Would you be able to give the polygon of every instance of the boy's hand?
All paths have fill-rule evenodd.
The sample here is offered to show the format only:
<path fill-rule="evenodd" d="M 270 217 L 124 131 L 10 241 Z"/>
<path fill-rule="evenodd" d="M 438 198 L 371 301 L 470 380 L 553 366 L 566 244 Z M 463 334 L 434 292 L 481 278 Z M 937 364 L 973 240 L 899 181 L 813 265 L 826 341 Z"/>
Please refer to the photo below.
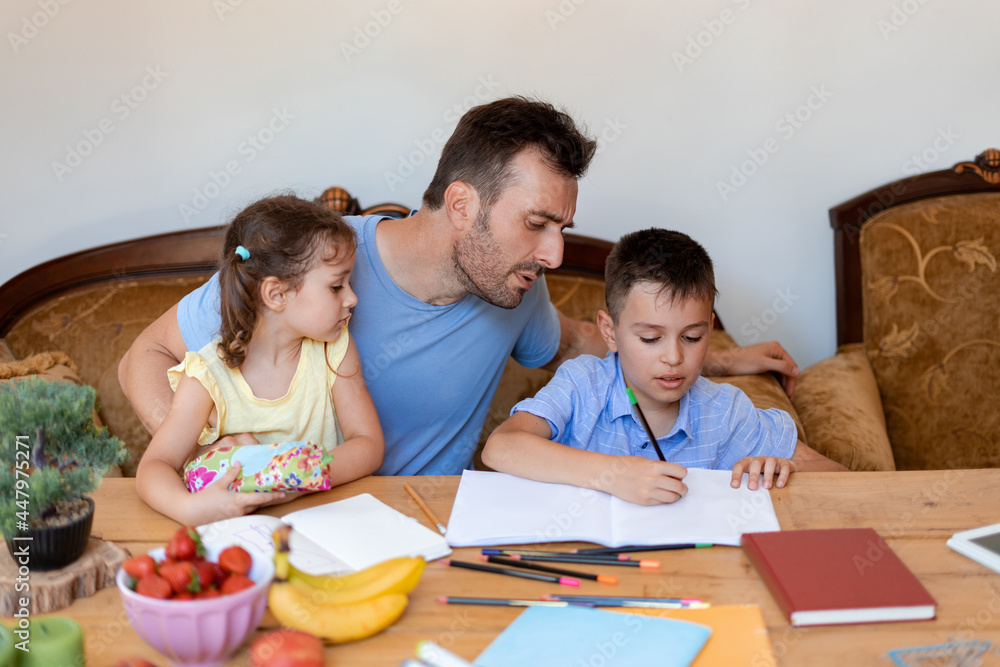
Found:
<path fill-rule="evenodd" d="M 607 491 L 624 500 L 641 505 L 651 505 L 675 502 L 687 494 L 688 489 L 682 481 L 687 472 L 686 468 L 677 464 L 653 460 L 636 456 L 616 456 L 610 471 L 614 476 L 612 483 L 607 486 Z"/>
<path fill-rule="evenodd" d="M 734 465 L 731 484 L 731 488 L 740 488 L 743 472 L 749 473 L 748 488 L 755 491 L 758 487 L 758 480 L 763 473 L 763 488 L 767 489 L 771 488 L 774 475 L 779 475 L 775 485 L 780 488 L 786 485 L 789 476 L 797 467 L 791 459 L 781 458 L 756 456 L 758 457 L 745 457 Z"/>

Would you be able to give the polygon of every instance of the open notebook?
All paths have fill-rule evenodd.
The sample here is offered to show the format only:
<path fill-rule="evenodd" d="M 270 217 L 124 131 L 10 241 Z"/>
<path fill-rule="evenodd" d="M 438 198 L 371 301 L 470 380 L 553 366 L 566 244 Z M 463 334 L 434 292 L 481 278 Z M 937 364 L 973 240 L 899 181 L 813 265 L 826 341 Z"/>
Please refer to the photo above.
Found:
<path fill-rule="evenodd" d="M 221 521 L 198 527 L 204 540 L 240 544 L 256 555 L 273 558 L 272 532 L 283 523 L 293 526 L 290 541 L 290 560 L 295 567 L 313 574 L 335 574 L 361 570 L 388 559 L 406 556 L 421 556 L 430 561 L 447 556 L 451 551 L 443 536 L 366 493 L 287 514 L 282 518 L 254 514 Z"/>
<path fill-rule="evenodd" d="M 538 482 L 494 472 L 464 471 L 447 529 L 447 542 L 456 547 L 575 541 L 591 541 L 608 547 L 676 543 L 708 543 L 739 546 L 741 533 L 780 530 L 768 490 L 748 490 L 745 480 L 739 489 L 730 488 L 731 472 L 727 470 L 708 470 L 691 468 L 684 480 L 689 489 L 687 496 L 672 504 L 649 506 L 636 505 L 605 493 L 567 485 Z"/>

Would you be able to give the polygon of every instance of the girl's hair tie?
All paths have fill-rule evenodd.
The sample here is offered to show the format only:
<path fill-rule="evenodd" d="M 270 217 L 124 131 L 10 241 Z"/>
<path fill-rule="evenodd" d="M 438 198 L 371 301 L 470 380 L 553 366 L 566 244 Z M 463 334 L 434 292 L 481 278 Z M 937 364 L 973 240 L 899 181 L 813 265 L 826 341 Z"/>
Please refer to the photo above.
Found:
<path fill-rule="evenodd" d="M 241 258 L 241 261 L 247 261 L 250 257 L 250 252 L 246 248 L 239 244 L 235 250 L 235 254 Z"/>

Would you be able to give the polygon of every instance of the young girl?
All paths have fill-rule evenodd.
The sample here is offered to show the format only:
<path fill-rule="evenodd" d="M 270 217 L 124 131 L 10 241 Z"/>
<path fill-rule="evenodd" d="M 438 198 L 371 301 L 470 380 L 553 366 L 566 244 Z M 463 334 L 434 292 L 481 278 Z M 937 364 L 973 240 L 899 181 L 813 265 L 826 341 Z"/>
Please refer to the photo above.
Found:
<path fill-rule="evenodd" d="M 169 372 L 176 392 L 169 413 L 151 441 L 137 469 L 136 484 L 140 497 L 154 509 L 187 526 L 250 513 L 261 506 L 291 500 L 298 494 L 269 491 L 247 493 L 228 490 L 239 474 L 242 465 L 229 449 L 236 440 L 223 436 L 251 433 L 265 452 L 265 444 L 307 440 L 335 451 L 336 459 L 324 471 L 333 486 L 368 475 L 380 468 L 385 445 L 377 414 L 363 379 L 357 349 L 348 334 L 347 323 L 357 300 L 349 284 L 355 253 L 355 234 L 338 213 L 290 195 L 261 199 L 238 214 L 227 229 L 220 254 L 221 335 L 198 352 L 188 352 L 183 362 Z M 187 463 L 210 450 L 213 443 L 231 462 L 211 484 L 193 494 L 181 476 Z"/>

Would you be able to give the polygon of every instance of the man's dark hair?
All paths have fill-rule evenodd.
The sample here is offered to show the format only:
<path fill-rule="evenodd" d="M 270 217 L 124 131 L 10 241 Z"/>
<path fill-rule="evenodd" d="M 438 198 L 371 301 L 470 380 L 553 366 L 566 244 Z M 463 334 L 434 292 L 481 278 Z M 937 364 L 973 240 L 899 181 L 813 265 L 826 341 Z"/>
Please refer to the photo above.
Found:
<path fill-rule="evenodd" d="M 596 141 L 584 135 L 569 115 L 546 103 L 521 97 L 511 97 L 474 107 L 462 116 L 454 132 L 445 145 L 434 176 L 423 196 L 423 202 L 429 209 L 436 210 L 443 206 L 445 189 L 453 182 L 462 181 L 474 187 L 488 211 L 497 200 L 510 179 L 510 163 L 525 148 L 538 147 L 547 166 L 555 172 L 578 179 L 585 173 L 596 151 Z"/>
<path fill-rule="evenodd" d="M 653 228 L 625 234 L 613 247 L 606 261 L 605 278 L 605 295 L 608 311 L 614 322 L 618 322 L 630 292 L 634 285 L 641 282 L 648 282 L 659 286 L 661 295 L 667 294 L 673 303 L 693 298 L 714 301 L 717 294 L 712 261 L 703 247 L 688 236 L 680 232 Z"/>

